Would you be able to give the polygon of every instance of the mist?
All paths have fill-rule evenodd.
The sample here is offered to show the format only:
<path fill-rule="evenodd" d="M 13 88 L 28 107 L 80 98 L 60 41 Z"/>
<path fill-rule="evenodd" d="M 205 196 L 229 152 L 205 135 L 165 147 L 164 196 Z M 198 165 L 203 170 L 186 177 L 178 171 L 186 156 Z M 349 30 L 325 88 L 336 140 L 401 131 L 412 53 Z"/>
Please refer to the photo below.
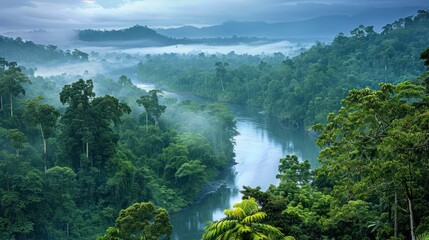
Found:
<path fill-rule="evenodd" d="M 292 43 L 288 41 L 282 41 L 273 43 L 260 45 L 256 44 L 245 44 L 222 46 L 196 45 L 179 45 L 160 47 L 137 48 L 133 48 L 117 51 L 119 52 L 131 54 L 139 54 L 143 55 L 148 54 L 162 54 L 166 53 L 187 54 L 197 54 L 201 53 L 212 54 L 227 54 L 231 52 L 235 52 L 237 54 L 245 54 L 254 55 L 267 54 L 267 55 L 276 53 L 280 52 L 288 56 L 293 56 L 298 55 L 302 48 L 306 48 L 310 45 L 306 44 L 300 44 Z"/>

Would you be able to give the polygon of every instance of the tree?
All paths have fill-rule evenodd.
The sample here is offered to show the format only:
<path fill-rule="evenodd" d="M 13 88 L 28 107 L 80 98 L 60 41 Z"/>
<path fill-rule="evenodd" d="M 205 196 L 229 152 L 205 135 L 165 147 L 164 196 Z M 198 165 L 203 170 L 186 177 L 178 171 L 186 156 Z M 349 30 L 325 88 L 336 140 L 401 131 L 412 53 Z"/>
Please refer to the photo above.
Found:
<path fill-rule="evenodd" d="M 275 177 L 282 180 L 283 181 L 290 181 L 294 182 L 298 185 L 301 185 L 308 184 L 311 180 L 310 164 L 307 160 L 302 163 L 299 163 L 298 158 L 296 155 L 288 155 L 284 158 L 280 159 L 280 164 L 278 168 L 279 170 L 279 174 Z"/>
<path fill-rule="evenodd" d="M 155 89 L 149 91 L 150 95 L 144 95 L 142 96 L 138 99 L 136 101 L 139 106 L 143 106 L 145 110 L 146 130 L 147 132 L 148 130 L 149 118 L 150 115 L 152 117 L 155 123 L 155 127 L 157 127 L 159 122 L 160 115 L 165 111 L 166 107 L 167 106 L 161 105 L 160 106 L 158 99 L 158 95 L 156 94 L 162 94 L 162 90 L 155 90 Z"/>
<path fill-rule="evenodd" d="M 145 110 L 145 123 L 146 131 L 148 131 L 149 115 L 149 113 L 152 103 L 151 97 L 148 95 L 143 95 L 145 96 L 141 96 L 136 102 L 137 102 L 139 106 L 143 106 Z"/>
<path fill-rule="evenodd" d="M 91 101 L 92 110 L 92 121 L 91 133 L 93 137 L 91 159 L 91 167 L 95 164 L 99 167 L 103 166 L 106 160 L 115 154 L 117 142 L 119 141 L 119 135 L 113 127 L 118 127 L 122 123 L 121 118 L 124 114 L 128 114 L 132 111 L 127 104 L 122 103 L 116 98 L 109 95 L 95 98 Z"/>
<path fill-rule="evenodd" d="M 65 128 L 63 131 L 63 141 L 66 153 L 71 159 L 75 170 L 80 166 L 80 154 L 84 154 L 89 159 L 89 141 L 92 140 L 91 127 L 93 125 L 92 116 L 93 118 L 92 111 L 91 100 L 95 97 L 95 93 L 93 91 L 93 84 L 92 80 L 85 80 L 81 79 L 70 85 L 65 85 L 60 93 L 60 103 L 69 105 L 66 110 L 61 120 Z"/>
<path fill-rule="evenodd" d="M 155 90 L 151 90 L 148 92 L 152 95 L 151 96 L 153 102 L 152 107 L 152 112 L 155 123 L 156 128 L 157 127 L 159 123 L 159 119 L 161 115 L 161 114 L 165 112 L 166 106 L 162 105 L 159 104 L 158 95 L 158 94 L 162 95 L 164 93 L 160 90 L 157 90 L 153 89 Z"/>
<path fill-rule="evenodd" d="M 20 67 L 17 67 L 17 64 L 15 62 L 11 62 L 7 64 L 8 69 L 6 69 L 0 79 L 0 91 L 4 92 L 9 95 L 10 107 L 10 116 L 13 117 L 13 97 L 15 97 L 19 95 L 20 94 L 25 95 L 25 90 L 22 85 L 24 83 L 31 83 L 31 82 L 28 78 L 22 71 Z"/>
<path fill-rule="evenodd" d="M 24 118 L 33 123 L 37 124 L 40 130 L 41 136 L 43 143 L 43 154 L 44 166 L 45 172 L 47 169 L 47 140 L 54 135 L 55 126 L 58 119 L 60 115 L 59 111 L 52 106 L 48 104 L 41 104 L 40 101 L 43 100 L 43 97 L 37 97 L 37 98 L 29 100 L 27 102 L 24 109 Z"/>
<path fill-rule="evenodd" d="M 207 181 L 207 175 L 205 171 L 207 167 L 198 160 L 193 160 L 182 164 L 175 174 L 176 179 L 183 180 L 178 182 L 182 183 L 182 189 L 192 197 L 200 191 L 201 185 Z"/>
<path fill-rule="evenodd" d="M 141 203 L 136 203 L 125 209 L 120 211 L 119 216 L 115 222 L 115 227 L 110 227 L 105 235 L 98 237 L 97 240 L 114 240 L 125 239 L 130 240 L 145 239 L 149 240 L 166 239 L 170 239 L 173 228 L 169 221 L 169 216 L 167 211 L 162 208 L 158 208 L 151 202 L 143 202 Z"/>
<path fill-rule="evenodd" d="M 116 145 L 119 139 L 119 135 L 112 130 L 112 125 L 118 125 L 121 121 L 121 115 L 130 113 L 131 109 L 124 103 L 120 103 L 118 99 L 109 95 L 95 98 L 95 94 L 93 91 L 93 84 L 92 80 L 85 80 L 80 80 L 70 85 L 65 85 L 60 94 L 60 101 L 64 104 L 69 104 L 61 121 L 64 125 L 62 136 L 64 142 L 63 149 L 66 155 L 71 158 L 74 169 L 80 168 L 81 155 L 82 153 L 89 162 L 90 166 L 98 165 L 98 167 L 102 167 L 107 159 L 114 154 Z"/>
<path fill-rule="evenodd" d="M 34 238 L 35 233 L 44 227 L 42 223 L 46 221 L 42 191 L 43 184 L 42 175 L 37 169 L 32 168 L 28 162 L 24 159 L 17 161 L 14 155 L 8 154 L 4 151 L 0 151 L 0 201 L 0 239 L 27 239 Z"/>
<path fill-rule="evenodd" d="M 125 75 L 121 75 L 118 81 L 118 84 L 122 87 L 129 86 L 133 85 L 131 79 L 130 79 L 126 76 Z"/>
<path fill-rule="evenodd" d="M 71 168 L 55 166 L 55 167 L 48 169 L 46 172 L 44 184 L 44 198 L 52 215 L 52 224 L 54 228 L 63 229 L 65 233 L 60 237 L 70 237 L 70 223 L 72 222 L 76 209 L 76 205 L 75 200 L 78 195 L 77 186 L 76 175 Z"/>
<path fill-rule="evenodd" d="M 429 69 L 429 48 L 427 48 L 421 53 L 420 57 L 424 62 L 425 66 Z M 428 93 L 429 95 L 429 71 L 428 71 L 420 76 L 420 77 L 423 81 L 423 85 L 424 84 L 426 89 L 426 93 Z"/>
<path fill-rule="evenodd" d="M 8 64 L 8 63 L 5 59 L 0 57 L 0 80 L 3 77 L 5 68 Z M 6 89 L 1 89 L 5 87 L 5 86 L 0 85 L 0 110 L 3 110 L 3 98 L 4 90 Z"/>
<path fill-rule="evenodd" d="M 226 218 L 216 221 L 205 227 L 205 231 L 202 237 L 203 240 L 220 239 L 263 239 L 267 240 L 272 239 L 272 240 L 279 239 L 294 239 L 290 237 L 286 238 L 279 229 L 270 225 L 261 223 L 266 216 L 264 212 L 259 212 L 259 207 L 255 200 L 256 199 L 248 199 L 234 204 L 234 209 L 228 209 L 224 211 Z"/>
<path fill-rule="evenodd" d="M 386 211 L 393 212 L 394 235 L 397 235 L 400 217 L 397 208 L 406 209 L 411 239 L 415 239 L 415 229 L 419 223 L 420 213 L 416 211 L 416 200 L 427 197 L 422 188 L 428 180 L 427 176 L 429 172 L 426 164 L 423 160 L 429 156 L 427 133 L 429 124 L 428 112 L 429 106 L 424 87 L 415 85 L 409 82 L 404 82 L 397 85 L 385 84 L 380 84 L 380 90 L 375 91 L 367 89 L 349 91 L 349 96 L 342 101 L 343 106 L 338 113 L 329 115 L 327 126 L 316 126 L 322 131 L 317 141 L 318 145 L 325 147 L 318 158 L 323 162 L 323 168 L 329 172 L 334 181 L 333 195 L 343 202 L 356 198 L 367 201 L 375 197 L 380 201 L 389 203 Z"/>
<path fill-rule="evenodd" d="M 224 79 L 226 72 L 226 67 L 230 66 L 229 65 L 228 63 L 224 62 L 217 62 L 216 61 L 215 66 L 216 75 L 220 80 L 222 91 L 224 91 Z"/>
<path fill-rule="evenodd" d="M 16 151 L 16 156 L 19 157 L 19 153 L 20 149 L 25 142 L 27 142 L 27 137 L 22 132 L 17 129 L 9 129 L 8 132 L 8 137 L 11 142 L 12 146 Z"/>

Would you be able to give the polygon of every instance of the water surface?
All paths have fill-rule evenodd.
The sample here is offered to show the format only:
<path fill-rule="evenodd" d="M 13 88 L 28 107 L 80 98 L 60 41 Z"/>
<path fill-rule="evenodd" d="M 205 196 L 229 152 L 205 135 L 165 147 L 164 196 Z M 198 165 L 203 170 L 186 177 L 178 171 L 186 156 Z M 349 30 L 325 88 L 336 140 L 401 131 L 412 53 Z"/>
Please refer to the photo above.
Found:
<path fill-rule="evenodd" d="M 208 222 L 218 220 L 224 217 L 223 210 L 231 208 L 234 203 L 241 201 L 241 195 L 239 191 L 244 185 L 254 187 L 260 186 L 264 190 L 268 188 L 270 184 L 278 184 L 276 177 L 279 159 L 287 155 L 294 154 L 298 156 L 300 160 L 308 159 L 313 167 L 318 165 L 316 158 L 319 151 L 314 142 L 316 140 L 305 131 L 301 129 L 290 128 L 275 120 L 269 118 L 255 110 L 240 106 L 232 106 L 237 122 L 237 129 L 240 135 L 236 136 L 235 157 L 236 164 L 221 177 L 219 187 L 215 192 L 211 193 L 200 202 L 186 209 L 179 213 L 170 216 L 174 229 L 172 238 L 179 240 L 195 240 L 200 239 L 204 229 Z"/>

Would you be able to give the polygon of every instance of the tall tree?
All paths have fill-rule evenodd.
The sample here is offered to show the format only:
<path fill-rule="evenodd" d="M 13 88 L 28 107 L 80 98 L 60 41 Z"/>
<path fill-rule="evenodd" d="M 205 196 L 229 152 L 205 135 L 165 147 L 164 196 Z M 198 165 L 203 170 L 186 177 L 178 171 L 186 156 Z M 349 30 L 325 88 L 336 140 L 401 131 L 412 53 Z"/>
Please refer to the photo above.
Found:
<path fill-rule="evenodd" d="M 166 106 L 159 104 L 158 95 L 158 94 L 162 94 L 162 92 L 163 91 L 154 89 L 149 91 L 150 95 L 144 95 L 142 96 L 138 99 L 136 101 L 139 106 L 143 106 L 145 110 L 146 130 L 147 132 L 148 130 L 149 117 L 152 117 L 155 123 L 155 127 L 157 127 L 159 123 L 159 119 L 162 113 L 165 112 Z"/>
<path fill-rule="evenodd" d="M 37 125 L 40 130 L 40 132 L 43 144 L 43 152 L 44 168 L 46 173 L 47 167 L 47 140 L 54 135 L 55 126 L 58 119 L 60 115 L 59 111 L 52 106 L 48 104 L 43 104 L 39 102 L 43 100 L 43 97 L 37 97 L 37 98 L 29 100 L 27 102 L 24 109 L 24 118 L 33 123 Z"/>
<path fill-rule="evenodd" d="M 27 142 L 27 137 L 22 132 L 17 129 L 9 129 L 7 135 L 8 133 L 8 137 L 11 142 L 12 146 L 16 151 L 16 156 L 19 157 L 20 150 L 25 142 Z"/>
<path fill-rule="evenodd" d="M 3 77 L 5 68 L 6 67 L 8 63 L 5 59 L 0 57 L 0 80 Z M 0 110 L 3 110 L 3 95 L 5 90 L 6 89 L 2 89 L 2 87 L 4 88 L 4 86 L 0 85 Z"/>
<path fill-rule="evenodd" d="M 416 199 L 425 197 L 425 193 L 421 189 L 428 181 L 427 177 L 429 173 L 425 160 L 429 156 L 428 141 L 428 98 L 424 87 L 415 85 L 409 82 L 405 82 L 397 85 L 385 84 L 380 84 L 380 90 L 374 91 L 367 88 L 362 90 L 352 90 L 347 98 L 342 101 L 343 105 L 339 113 L 330 115 L 326 126 L 322 127 L 322 131 L 317 143 L 325 147 L 319 157 L 326 167 L 332 171 L 332 176 L 336 176 L 336 187 L 333 191 L 343 201 L 353 196 L 361 196 L 362 200 L 369 201 L 372 196 L 384 202 L 388 202 L 390 207 L 385 210 L 390 212 L 393 208 L 394 216 L 393 220 L 396 229 L 398 220 L 396 209 L 406 209 L 409 225 L 411 239 L 415 239 L 415 230 L 423 213 L 416 212 Z"/>
<path fill-rule="evenodd" d="M 7 69 L 3 71 L 3 76 L 1 76 L 0 81 L 0 90 L 4 92 L 9 95 L 10 107 L 10 116 L 13 117 L 13 97 L 15 97 L 19 95 L 20 94 L 25 95 L 25 90 L 22 85 L 24 83 L 31 83 L 31 82 L 28 78 L 22 71 L 20 67 L 17 67 L 17 64 L 15 62 L 11 62 L 7 64 Z"/>
<path fill-rule="evenodd" d="M 71 158 L 74 169 L 80 168 L 81 154 L 89 161 L 89 166 L 93 166 L 102 167 L 107 159 L 114 154 L 119 137 L 112 127 L 121 123 L 121 115 L 130 113 L 131 109 L 124 103 L 120 103 L 118 99 L 108 95 L 95 98 L 95 94 L 93 91 L 93 84 L 92 80 L 85 80 L 80 80 L 70 85 L 65 85 L 60 95 L 60 101 L 64 104 L 69 104 L 61 120 L 64 128 L 62 135 L 64 143 L 63 147 L 66 155 Z"/>
<path fill-rule="evenodd" d="M 44 198 L 47 203 L 49 209 L 49 213 L 52 214 L 52 224 L 54 228 L 61 229 L 62 235 L 56 237 L 69 238 L 71 230 L 70 227 L 73 218 L 76 213 L 76 205 L 75 200 L 78 195 L 77 186 L 76 175 L 71 168 L 55 166 L 56 167 L 51 168 L 46 171 L 44 183 Z"/>
<path fill-rule="evenodd" d="M 158 95 L 162 95 L 164 93 L 160 90 L 153 89 L 155 90 L 151 90 L 148 92 L 152 95 L 151 96 L 153 102 L 152 107 L 152 112 L 155 123 L 156 128 L 157 127 L 159 123 L 159 119 L 162 113 L 164 113 L 166 109 L 166 106 L 159 104 Z"/>
<path fill-rule="evenodd" d="M 148 131 L 149 115 L 152 103 L 151 97 L 149 95 L 145 95 L 143 96 L 142 96 L 136 101 L 139 106 L 143 106 L 145 110 L 145 125 L 146 131 Z"/>
<path fill-rule="evenodd" d="M 62 104 L 69 104 L 61 120 L 65 128 L 63 131 L 63 145 L 66 150 L 66 153 L 72 161 L 74 169 L 77 169 L 80 165 L 80 154 L 84 154 L 88 160 L 89 156 L 89 143 L 93 136 L 91 134 L 91 126 L 93 125 L 91 100 L 95 97 L 95 93 L 93 91 L 93 84 L 92 80 L 85 80 L 81 79 L 70 85 L 65 85 L 60 93 L 60 100 Z"/>
<path fill-rule="evenodd" d="M 226 72 L 226 67 L 230 66 L 229 65 L 228 63 L 224 62 L 216 62 L 215 65 L 216 76 L 219 78 L 221 85 L 222 91 L 224 91 L 224 79 Z"/>

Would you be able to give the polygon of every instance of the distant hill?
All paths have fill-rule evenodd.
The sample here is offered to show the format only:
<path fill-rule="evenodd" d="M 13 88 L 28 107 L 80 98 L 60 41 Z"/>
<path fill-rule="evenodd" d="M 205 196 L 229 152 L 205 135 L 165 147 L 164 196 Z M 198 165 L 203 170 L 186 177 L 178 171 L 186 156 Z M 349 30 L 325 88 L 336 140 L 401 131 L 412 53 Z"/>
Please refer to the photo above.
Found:
<path fill-rule="evenodd" d="M 156 31 L 145 26 L 136 25 L 129 28 L 117 30 L 91 30 L 93 29 L 80 30 L 78 33 L 78 39 L 82 41 L 89 42 L 99 42 L 122 41 L 137 41 L 141 44 L 152 46 L 161 45 L 159 46 L 168 45 L 172 45 L 180 43 L 178 40 L 159 34 Z"/>
<path fill-rule="evenodd" d="M 189 39 L 185 37 L 181 38 L 174 38 L 165 36 L 158 33 L 154 30 L 145 26 L 137 25 L 129 28 L 117 30 L 97 30 L 87 29 L 78 31 L 78 40 L 85 42 L 87 44 L 92 42 L 98 45 L 102 45 L 130 47 L 130 46 L 143 47 L 164 46 L 182 44 L 195 44 L 218 45 L 231 45 L 243 43 L 262 43 L 273 42 L 264 38 L 248 37 L 220 37 L 216 36 L 208 38 Z"/>
<path fill-rule="evenodd" d="M 170 37 L 181 38 L 199 38 L 230 37 L 234 36 L 243 37 L 261 37 L 292 40 L 295 39 L 305 39 L 316 40 L 333 39 L 337 33 L 342 32 L 346 33 L 360 25 L 369 25 L 374 26 L 377 31 L 384 25 L 402 17 L 413 15 L 418 9 L 418 7 L 410 7 L 408 8 L 393 8 L 389 9 L 371 8 L 355 16 L 339 15 L 332 15 L 324 16 L 307 20 L 291 22 L 270 23 L 262 22 L 247 22 L 229 21 L 222 24 L 208 27 L 196 28 L 198 27 L 186 26 L 177 28 L 159 29 L 155 29 L 159 33 Z"/>
<path fill-rule="evenodd" d="M 47 45 L 37 44 L 32 41 L 23 41 L 21 37 L 13 38 L 0 35 L 0 57 L 4 58 L 8 61 L 15 61 L 20 63 L 29 67 L 33 67 L 37 64 L 53 64 L 63 62 L 80 62 L 88 60 L 88 54 L 77 49 L 72 50 L 74 51 L 66 50 L 66 51 L 58 49 L 58 47 L 53 45 Z"/>

